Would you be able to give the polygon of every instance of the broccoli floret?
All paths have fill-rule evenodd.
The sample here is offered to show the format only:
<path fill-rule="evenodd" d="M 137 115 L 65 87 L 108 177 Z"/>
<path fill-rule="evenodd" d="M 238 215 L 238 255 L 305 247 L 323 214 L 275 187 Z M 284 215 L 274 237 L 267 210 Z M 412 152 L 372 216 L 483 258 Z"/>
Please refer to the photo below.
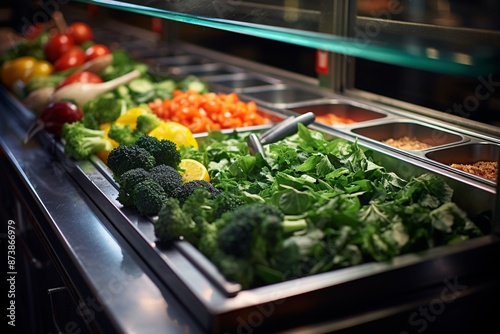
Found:
<path fill-rule="evenodd" d="M 156 223 L 163 234 L 157 234 L 158 238 L 167 241 L 178 239 L 182 237 L 193 245 L 202 253 L 209 257 L 217 250 L 217 239 L 218 229 L 214 223 L 214 201 L 210 192 L 202 186 L 194 190 L 192 194 L 186 200 L 182 206 L 177 199 L 172 197 L 168 199 L 160 211 L 158 223 Z M 168 227 L 161 224 L 173 224 L 174 220 L 177 224 Z"/>
<path fill-rule="evenodd" d="M 114 122 L 120 115 L 126 111 L 127 105 L 125 101 L 116 97 L 114 93 L 108 92 L 100 95 L 96 98 L 91 100 L 83 105 L 82 109 L 85 115 L 92 115 L 97 123 L 100 124 Z"/>
<path fill-rule="evenodd" d="M 125 172 L 116 178 L 120 187 L 119 190 L 118 199 L 124 206 L 136 206 L 135 204 L 134 197 L 137 192 L 137 186 L 146 180 L 150 180 L 161 186 L 162 190 L 167 197 L 170 197 L 171 191 L 182 184 L 182 177 L 178 171 L 169 166 L 163 165 L 159 165 L 152 168 L 148 171 L 143 168 L 135 168 Z"/>
<path fill-rule="evenodd" d="M 194 235 L 196 228 L 196 223 L 192 220 L 190 216 L 186 215 L 177 199 L 170 197 L 165 200 L 158 214 L 158 220 L 154 223 L 155 235 L 160 242 L 168 242 L 184 238 L 191 242 L 196 239 Z"/>
<path fill-rule="evenodd" d="M 84 115 L 80 121 L 84 126 L 90 129 L 94 129 L 99 130 L 99 124 L 94 116 L 95 115 L 88 114 L 84 114 Z"/>
<path fill-rule="evenodd" d="M 164 164 L 172 167 L 176 169 L 181 161 L 181 157 L 179 152 L 174 142 L 167 139 L 163 139 L 161 140 L 155 137 L 147 135 L 141 135 L 134 144 L 145 149 L 149 152 L 155 157 L 157 164 Z"/>
<path fill-rule="evenodd" d="M 140 131 L 131 130 L 130 125 L 119 125 L 115 123 L 112 123 L 108 133 L 108 137 L 116 141 L 121 145 L 132 145 L 136 143 L 136 141 L 143 135 Z"/>
<path fill-rule="evenodd" d="M 196 246 L 198 250 L 208 258 L 212 257 L 217 250 L 217 243 L 218 229 L 215 224 L 207 223 L 203 223 L 200 229 L 201 233 L 198 242 Z"/>
<path fill-rule="evenodd" d="M 132 196 L 133 200 L 133 204 L 139 213 L 147 215 L 156 215 L 160 210 L 164 202 L 168 197 L 161 186 L 157 183 L 150 179 L 146 179 L 134 187 L 134 191 Z"/>
<path fill-rule="evenodd" d="M 172 196 L 173 191 L 178 187 L 182 185 L 182 175 L 175 169 L 173 167 L 161 164 L 152 168 L 149 172 L 148 177 L 152 179 L 159 184 L 160 184 L 169 197 Z"/>
<path fill-rule="evenodd" d="M 224 253 L 233 255 L 240 258 L 248 256 L 250 254 L 254 237 L 252 236 L 256 225 L 254 221 L 246 219 L 244 220 L 235 220 L 225 226 L 220 230 L 218 238 L 218 246 Z"/>
<path fill-rule="evenodd" d="M 160 125 L 162 121 L 160 118 L 153 113 L 147 113 L 149 114 L 141 115 L 139 116 L 136 121 L 136 129 L 141 132 L 145 134 L 147 134 Z"/>
<path fill-rule="evenodd" d="M 221 191 L 213 186 L 211 183 L 203 180 L 193 180 L 182 184 L 180 187 L 178 187 L 173 191 L 172 196 L 178 199 L 182 206 L 186 200 L 193 194 L 196 189 L 202 187 L 208 190 L 213 198 L 218 195 Z"/>
<path fill-rule="evenodd" d="M 212 259 L 225 278 L 236 280 L 244 287 L 266 283 L 273 283 L 283 280 L 283 272 L 291 261 L 287 261 L 288 256 L 292 256 L 295 260 L 296 247 L 289 247 L 286 242 L 293 232 L 306 230 L 307 226 L 306 220 L 301 217 L 284 216 L 276 206 L 266 203 L 252 203 L 239 206 L 233 211 L 223 214 L 221 218 L 215 222 L 215 226 L 220 226 L 217 241 L 218 249 L 214 254 Z M 238 263 L 243 263 L 246 265 L 242 267 Z"/>
<path fill-rule="evenodd" d="M 218 251 L 211 258 L 211 260 L 224 275 L 226 279 L 231 280 L 237 282 L 244 288 L 249 288 L 253 284 L 255 277 L 255 272 L 254 268 L 252 264 L 248 259 L 240 258 L 235 257 Z"/>
<path fill-rule="evenodd" d="M 247 257 L 256 251 L 257 246 L 270 249 L 259 249 L 261 255 L 266 259 L 269 255 L 269 250 L 273 249 L 280 244 L 283 239 L 284 234 L 304 229 L 307 227 L 305 219 L 290 220 L 280 211 L 278 207 L 268 203 L 251 203 L 239 206 L 234 211 L 223 214 L 221 219 L 224 223 L 217 222 L 221 226 L 218 239 L 218 245 L 221 250 L 226 253 L 238 257 Z"/>
<path fill-rule="evenodd" d="M 149 177 L 149 172 L 142 168 L 135 168 L 125 172 L 117 178 L 117 182 L 120 186 L 118 195 L 118 199 L 123 205 L 128 206 L 132 206 L 133 204 L 132 195 L 135 190 L 135 186 Z"/>
<path fill-rule="evenodd" d="M 64 152 L 67 157 L 76 159 L 77 160 L 83 160 L 88 158 L 93 154 L 99 151 L 112 149 L 112 145 L 110 141 L 105 138 L 105 131 L 97 130 L 87 128 L 80 122 L 74 122 L 72 123 L 65 123 L 62 130 L 61 137 L 65 142 Z"/>
<path fill-rule="evenodd" d="M 114 177 L 117 178 L 124 173 L 129 170 L 136 168 L 142 168 L 146 170 L 149 170 L 155 166 L 156 162 L 153 156 L 148 152 L 146 150 L 135 145 L 123 146 L 120 145 L 112 150 L 109 155 L 107 161 L 108 166 L 114 174 Z"/>
<path fill-rule="evenodd" d="M 214 200 L 215 204 L 214 211 L 215 209 L 214 215 L 216 219 L 220 218 L 224 212 L 234 211 L 238 207 L 246 203 L 235 194 L 231 192 L 226 191 L 222 191 L 216 196 Z"/>

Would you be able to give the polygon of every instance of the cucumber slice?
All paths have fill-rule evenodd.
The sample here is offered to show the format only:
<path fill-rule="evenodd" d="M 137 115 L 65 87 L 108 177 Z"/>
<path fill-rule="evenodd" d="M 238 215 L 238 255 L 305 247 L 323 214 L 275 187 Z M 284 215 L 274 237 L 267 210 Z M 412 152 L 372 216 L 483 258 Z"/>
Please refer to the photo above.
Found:
<path fill-rule="evenodd" d="M 140 94 L 134 95 L 134 101 L 140 104 L 141 103 L 146 103 L 152 101 L 155 97 L 155 92 L 154 90 L 150 90 Z"/>
<path fill-rule="evenodd" d="M 128 87 L 133 95 L 141 95 L 153 90 L 154 89 L 154 85 L 151 81 L 141 78 L 140 78 L 132 80 L 128 85 Z"/>
<path fill-rule="evenodd" d="M 120 85 L 116 90 L 118 97 L 125 98 L 129 98 L 130 96 L 129 89 L 124 85 Z"/>
<path fill-rule="evenodd" d="M 166 80 L 156 83 L 156 88 L 160 90 L 171 91 L 173 91 L 177 86 L 176 82 L 174 80 L 168 79 L 170 80 Z"/>
<path fill-rule="evenodd" d="M 187 89 L 190 90 L 200 93 L 205 93 L 207 90 L 207 85 L 204 83 L 200 81 L 194 81 L 192 82 L 191 82 L 187 85 Z"/>

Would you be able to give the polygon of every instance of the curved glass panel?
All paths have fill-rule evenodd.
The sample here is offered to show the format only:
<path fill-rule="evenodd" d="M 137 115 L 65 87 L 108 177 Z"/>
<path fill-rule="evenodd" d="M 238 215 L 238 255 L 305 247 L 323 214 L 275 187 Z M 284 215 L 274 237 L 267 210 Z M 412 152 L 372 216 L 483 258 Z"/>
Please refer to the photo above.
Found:
<path fill-rule="evenodd" d="M 347 55 L 390 64 L 448 74 L 474 76 L 498 71 L 500 63 L 500 30 L 498 21 L 493 17 L 499 12 L 500 2 L 486 0 L 475 2 L 435 0 L 431 1 L 389 0 L 359 0 L 355 9 L 348 9 L 357 1 L 255 0 L 129 0 L 125 1 L 103 0 L 76 0 L 84 2 L 161 18 L 249 35 Z M 466 15 L 469 8 L 475 10 L 474 20 L 470 15 Z M 453 5 L 461 4 L 459 12 Z"/>

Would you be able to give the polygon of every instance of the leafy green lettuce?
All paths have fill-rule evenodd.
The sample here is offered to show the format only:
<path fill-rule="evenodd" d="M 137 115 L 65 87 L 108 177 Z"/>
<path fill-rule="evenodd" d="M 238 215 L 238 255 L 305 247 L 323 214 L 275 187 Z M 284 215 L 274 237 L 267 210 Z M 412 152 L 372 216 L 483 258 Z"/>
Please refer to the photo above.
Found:
<path fill-rule="evenodd" d="M 451 244 L 481 235 L 480 231 L 460 208 L 452 202 L 453 191 L 438 175 L 424 174 L 405 180 L 373 161 L 357 141 L 351 142 L 341 139 L 327 140 L 322 133 L 310 130 L 300 124 L 298 133 L 277 143 L 266 145 L 266 157 L 259 154 L 253 156 L 249 155 L 246 140 L 248 134 L 235 132 L 228 134 L 213 132 L 200 141 L 200 151 L 184 151 L 182 156 L 200 160 L 208 166 L 212 182 L 222 189 L 232 189 L 237 188 L 245 194 L 247 202 L 265 201 L 275 204 L 287 215 L 300 215 L 308 221 L 308 232 L 300 235 L 295 235 L 285 240 L 286 270 L 278 267 L 284 280 L 308 275 L 371 261 L 385 261 L 401 254 L 419 251 L 440 245 Z"/>

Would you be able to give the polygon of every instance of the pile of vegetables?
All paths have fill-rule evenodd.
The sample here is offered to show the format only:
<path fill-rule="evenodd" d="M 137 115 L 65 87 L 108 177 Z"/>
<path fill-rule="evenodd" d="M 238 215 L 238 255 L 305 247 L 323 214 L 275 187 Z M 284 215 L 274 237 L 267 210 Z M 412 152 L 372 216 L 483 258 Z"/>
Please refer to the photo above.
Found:
<path fill-rule="evenodd" d="M 420 251 L 437 246 L 452 244 L 481 235 L 481 231 L 452 200 L 453 191 L 442 179 L 431 174 L 425 174 L 406 180 L 376 164 L 358 144 L 341 139 L 327 141 L 321 133 L 310 130 L 300 124 L 298 133 L 280 142 L 266 146 L 266 155 L 249 156 L 244 133 L 222 134 L 214 131 L 200 145 L 200 149 L 184 152 L 184 157 L 197 159 L 208 167 L 212 184 L 225 195 L 214 196 L 202 189 L 195 191 L 184 203 L 172 198 L 165 199 L 154 226 L 159 243 L 182 239 L 188 240 L 213 262 L 228 279 L 236 281 L 246 288 L 264 285 L 373 261 L 387 261 L 400 254 Z"/>
<path fill-rule="evenodd" d="M 83 22 L 75 22 L 67 27 L 46 29 L 37 29 L 37 35 L 31 36 L 31 39 L 24 39 L 14 46 L 1 56 L 0 63 L 2 66 L 2 81 L 10 90 L 15 90 L 14 83 L 26 84 L 32 79 L 36 77 L 46 77 L 58 73 L 53 80 L 48 80 L 48 82 L 53 83 L 60 80 L 86 63 L 97 58 L 111 53 L 110 49 L 106 46 L 102 44 L 97 44 L 93 42 L 93 33 L 91 27 L 87 24 Z M 23 93 L 18 90 L 16 93 Z"/>
<path fill-rule="evenodd" d="M 194 133 L 199 133 L 209 131 L 259 125 L 270 123 L 269 119 L 258 112 L 256 103 L 252 101 L 248 102 L 244 102 L 240 100 L 236 93 L 231 93 L 227 94 L 210 92 L 199 92 L 191 90 L 173 90 L 173 98 L 160 99 L 156 99 L 148 104 L 152 111 L 162 119 L 181 123 L 187 126 Z"/>
<path fill-rule="evenodd" d="M 113 173 L 113 177 L 119 186 L 118 200 L 125 206 L 134 207 L 139 213 L 147 215 L 157 215 L 166 200 L 173 198 L 183 203 L 196 189 L 201 187 L 210 192 L 211 196 L 215 196 L 220 192 L 209 182 L 205 180 L 187 180 L 183 178 L 181 165 L 181 155 L 175 143 L 171 140 L 158 138 L 143 134 L 131 145 L 121 145 L 111 151 L 106 162 Z"/>
<path fill-rule="evenodd" d="M 50 24 L 36 26 L 30 39 L 24 39 L 0 57 L 2 82 L 31 110 L 39 117 L 26 136 L 25 141 L 33 137 L 38 131 L 45 129 L 67 144 L 66 153 L 70 158 L 85 159 L 95 153 L 105 161 L 111 149 L 121 145 L 132 145 L 143 133 L 162 139 L 171 139 L 179 146 L 190 146 L 197 149 L 197 142 L 191 134 L 210 130 L 263 124 L 271 121 L 258 114 L 255 102 L 244 103 L 234 94 L 218 94 L 210 92 L 207 83 L 192 75 L 181 79 L 161 78 L 150 72 L 146 64 L 131 59 L 125 50 L 110 50 L 107 46 L 93 42 L 94 35 L 90 25 L 78 21 L 66 26 L 65 22 L 61 23 L 62 15 L 54 16 L 55 28 Z M 139 72 L 141 76 L 91 99 L 84 98 L 85 92 L 71 99 L 73 92 L 61 93 L 74 84 L 102 84 L 135 71 Z M 74 128 L 69 127 L 63 131 L 63 125 L 79 121 Z"/>

